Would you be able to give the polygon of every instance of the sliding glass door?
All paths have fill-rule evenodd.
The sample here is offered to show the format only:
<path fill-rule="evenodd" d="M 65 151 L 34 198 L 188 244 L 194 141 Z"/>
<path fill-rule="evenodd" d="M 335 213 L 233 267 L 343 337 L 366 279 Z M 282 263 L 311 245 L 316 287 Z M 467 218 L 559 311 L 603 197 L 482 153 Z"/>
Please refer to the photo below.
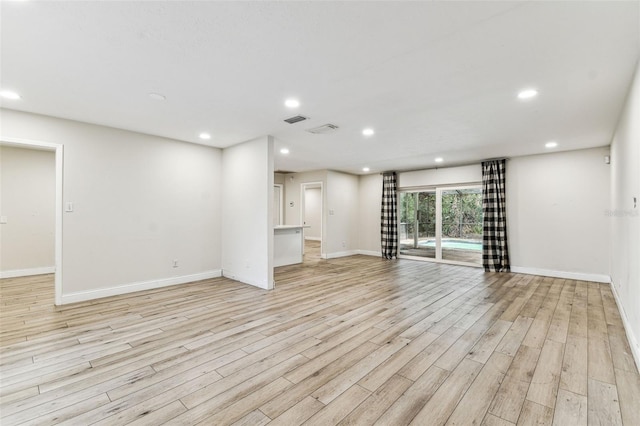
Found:
<path fill-rule="evenodd" d="M 399 191 L 399 247 L 401 255 L 459 263 L 482 264 L 482 194 L 479 186 L 472 187 L 440 188 L 418 191 Z"/>
<path fill-rule="evenodd" d="M 436 197 L 435 191 L 426 191 L 422 192 L 403 192 L 399 193 L 400 215 L 399 244 L 400 254 L 414 256 L 426 257 L 435 259 L 435 245 L 434 245 L 436 234 L 436 207 L 435 203 Z"/>

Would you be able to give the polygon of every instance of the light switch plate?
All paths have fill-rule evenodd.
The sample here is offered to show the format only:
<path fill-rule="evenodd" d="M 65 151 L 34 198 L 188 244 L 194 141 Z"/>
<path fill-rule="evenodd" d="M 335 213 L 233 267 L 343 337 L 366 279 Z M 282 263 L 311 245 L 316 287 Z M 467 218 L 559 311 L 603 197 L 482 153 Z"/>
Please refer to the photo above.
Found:
<path fill-rule="evenodd" d="M 67 212 L 71 212 L 75 211 L 73 209 L 74 207 L 72 202 L 67 202 L 65 206 L 65 211 Z"/>

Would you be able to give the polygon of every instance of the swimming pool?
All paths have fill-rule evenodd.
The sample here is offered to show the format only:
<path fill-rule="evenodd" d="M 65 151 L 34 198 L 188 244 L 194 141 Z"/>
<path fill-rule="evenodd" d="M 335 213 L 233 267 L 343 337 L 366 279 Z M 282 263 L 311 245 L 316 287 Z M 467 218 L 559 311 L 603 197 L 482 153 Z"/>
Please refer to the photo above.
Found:
<path fill-rule="evenodd" d="M 462 240 L 452 239 L 442 239 L 442 248 L 459 249 L 479 251 L 483 250 L 482 249 L 482 243 L 477 241 Z M 435 240 L 426 240 L 419 242 L 419 246 L 424 247 L 435 247 Z"/>

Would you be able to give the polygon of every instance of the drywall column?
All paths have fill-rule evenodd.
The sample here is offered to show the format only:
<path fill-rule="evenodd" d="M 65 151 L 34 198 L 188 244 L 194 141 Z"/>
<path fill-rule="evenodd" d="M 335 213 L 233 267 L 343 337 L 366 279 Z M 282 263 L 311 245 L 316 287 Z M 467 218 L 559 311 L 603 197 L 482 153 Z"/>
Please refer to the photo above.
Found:
<path fill-rule="evenodd" d="M 265 289 L 273 289 L 273 194 L 274 176 L 273 157 L 273 137 L 267 136 L 224 149 L 222 159 L 222 266 L 223 276 Z"/>
<path fill-rule="evenodd" d="M 640 256 L 640 119 L 640 68 L 638 68 L 611 145 L 611 208 L 605 213 L 611 228 L 611 245 L 610 270 L 613 287 L 637 365 L 640 369 L 640 264 L 638 260 Z"/>

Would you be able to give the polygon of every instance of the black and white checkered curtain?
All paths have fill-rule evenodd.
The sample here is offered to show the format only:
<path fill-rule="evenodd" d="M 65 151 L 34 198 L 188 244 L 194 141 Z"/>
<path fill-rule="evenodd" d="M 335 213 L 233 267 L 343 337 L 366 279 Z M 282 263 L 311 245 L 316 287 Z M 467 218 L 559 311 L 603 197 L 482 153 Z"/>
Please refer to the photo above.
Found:
<path fill-rule="evenodd" d="M 382 256 L 387 259 L 397 258 L 398 245 L 397 236 L 397 181 L 395 172 L 389 172 L 383 174 L 383 185 L 381 211 L 381 242 Z"/>
<path fill-rule="evenodd" d="M 505 193 L 505 181 L 506 159 L 486 161 L 482 163 L 483 203 L 483 264 L 485 271 L 510 272 L 507 238 L 506 210 Z"/>

